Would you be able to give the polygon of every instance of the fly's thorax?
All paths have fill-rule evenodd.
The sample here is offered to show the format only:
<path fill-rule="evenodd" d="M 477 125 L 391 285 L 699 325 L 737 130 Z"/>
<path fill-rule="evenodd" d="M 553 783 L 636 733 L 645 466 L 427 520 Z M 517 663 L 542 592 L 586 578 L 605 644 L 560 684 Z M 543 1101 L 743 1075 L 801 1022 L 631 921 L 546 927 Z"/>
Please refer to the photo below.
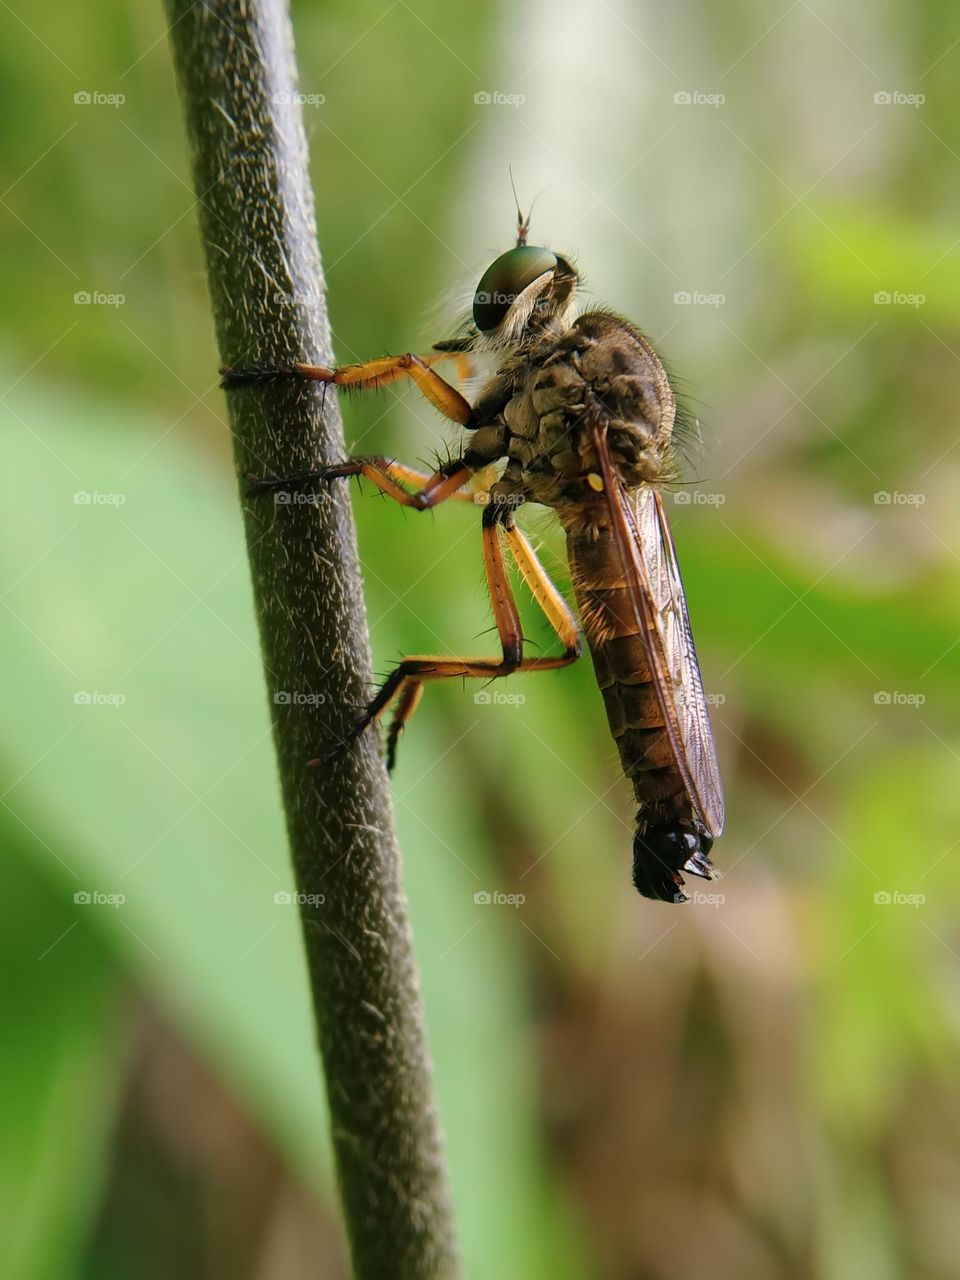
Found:
<path fill-rule="evenodd" d="M 675 400 L 662 364 L 644 339 L 624 321 L 603 312 L 584 315 L 570 328 L 547 341 L 542 339 L 514 356 L 515 389 L 502 413 L 505 450 L 523 469 L 525 487 L 531 500 L 554 506 L 588 497 L 600 470 L 595 444 L 597 422 L 605 424 L 610 456 L 626 486 L 663 482 L 673 477 L 671 440 L 675 416 Z"/>

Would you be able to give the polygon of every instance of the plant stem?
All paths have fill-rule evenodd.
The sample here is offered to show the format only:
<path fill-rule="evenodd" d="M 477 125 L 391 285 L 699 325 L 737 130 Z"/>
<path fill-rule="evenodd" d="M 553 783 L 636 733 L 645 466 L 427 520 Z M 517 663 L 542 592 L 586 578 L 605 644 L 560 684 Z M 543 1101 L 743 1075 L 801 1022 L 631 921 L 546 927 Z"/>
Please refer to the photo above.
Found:
<path fill-rule="evenodd" d="M 370 696 L 371 663 L 355 536 L 346 485 L 337 483 L 311 503 L 277 505 L 269 495 L 244 502 L 245 525 L 290 843 L 292 852 L 340 1186 L 355 1275 L 361 1280 L 435 1280 L 459 1275 L 452 1217 L 386 774 L 371 734 L 333 763 L 310 770 L 306 762 L 331 748 Z M 284 0 L 167 0 L 173 51 L 192 150 L 193 173 L 221 359 L 225 365 L 333 363 L 289 21 Z M 345 457 L 342 427 L 335 400 L 313 385 L 290 380 L 236 389 L 228 394 L 238 476 L 296 474 Z"/>

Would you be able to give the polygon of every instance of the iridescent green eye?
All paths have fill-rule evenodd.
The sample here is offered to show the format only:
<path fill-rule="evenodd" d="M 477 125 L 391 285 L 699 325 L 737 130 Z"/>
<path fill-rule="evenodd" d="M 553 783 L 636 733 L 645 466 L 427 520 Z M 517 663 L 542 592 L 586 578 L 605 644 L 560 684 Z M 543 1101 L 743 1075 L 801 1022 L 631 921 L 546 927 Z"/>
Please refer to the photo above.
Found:
<path fill-rule="evenodd" d="M 510 250 L 495 260 L 481 278 L 473 301 L 473 319 L 480 332 L 489 332 L 500 324 L 518 295 L 540 276 L 555 269 L 557 265 L 556 256 L 544 247 L 522 246 Z"/>

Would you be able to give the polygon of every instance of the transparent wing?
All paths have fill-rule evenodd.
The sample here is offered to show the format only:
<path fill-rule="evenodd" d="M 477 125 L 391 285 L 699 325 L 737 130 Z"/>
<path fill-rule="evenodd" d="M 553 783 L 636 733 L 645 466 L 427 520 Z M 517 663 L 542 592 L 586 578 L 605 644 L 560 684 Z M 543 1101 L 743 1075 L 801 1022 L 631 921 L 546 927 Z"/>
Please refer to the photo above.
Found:
<path fill-rule="evenodd" d="M 605 433 L 601 428 L 596 441 L 616 539 L 629 594 L 639 621 L 650 667 L 670 742 L 695 814 L 715 839 L 723 831 L 725 808 L 713 734 L 689 620 L 684 591 L 673 540 L 660 495 L 646 486 L 628 494 L 610 459 L 605 440 Z"/>

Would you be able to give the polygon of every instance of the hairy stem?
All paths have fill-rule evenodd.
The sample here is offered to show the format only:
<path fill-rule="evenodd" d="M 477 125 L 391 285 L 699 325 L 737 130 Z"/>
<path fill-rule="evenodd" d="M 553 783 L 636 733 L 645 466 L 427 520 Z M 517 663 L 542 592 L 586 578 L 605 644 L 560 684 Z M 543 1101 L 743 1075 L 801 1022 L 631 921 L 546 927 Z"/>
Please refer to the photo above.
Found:
<path fill-rule="evenodd" d="M 371 664 L 354 529 L 345 484 L 308 502 L 277 503 L 271 494 L 244 501 L 245 525 L 288 829 L 302 911 L 303 934 L 326 1084 L 337 1170 L 355 1273 L 361 1280 L 432 1280 L 459 1275 L 448 1191 L 385 769 L 370 735 L 333 763 L 311 770 L 305 763 L 330 749 L 370 696 Z M 173 51 L 192 151 L 193 173 L 221 359 L 228 366 L 333 363 L 288 14 L 282 0 L 167 0 Z M 315 385 L 283 380 L 228 392 L 238 478 L 310 471 L 346 456 L 336 400 Z"/>

